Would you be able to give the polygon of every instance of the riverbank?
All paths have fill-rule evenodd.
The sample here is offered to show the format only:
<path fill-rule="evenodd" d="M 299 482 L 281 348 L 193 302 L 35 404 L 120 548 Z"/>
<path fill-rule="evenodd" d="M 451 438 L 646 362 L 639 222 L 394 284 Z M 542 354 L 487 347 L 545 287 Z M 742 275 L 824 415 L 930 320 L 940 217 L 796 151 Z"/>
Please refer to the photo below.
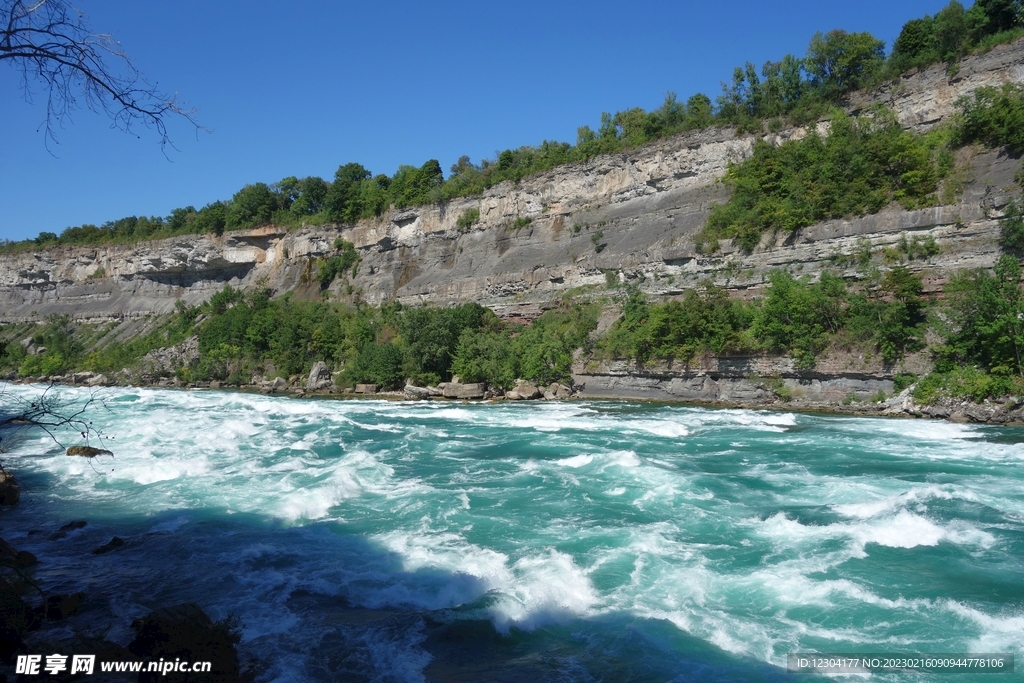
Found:
<path fill-rule="evenodd" d="M 708 398 L 707 386 L 717 382 L 704 374 L 688 380 L 627 376 L 617 376 L 612 383 L 607 376 L 575 374 L 571 383 L 556 383 L 546 386 L 521 381 L 510 391 L 493 391 L 481 383 L 445 382 L 436 387 L 405 386 L 403 390 L 381 391 L 374 385 L 362 384 L 343 389 L 323 385 L 325 375 L 315 366 L 307 380 L 278 378 L 239 385 L 231 385 L 216 381 L 184 382 L 176 378 L 157 378 L 145 383 L 114 382 L 103 375 L 87 372 L 67 376 L 7 379 L 13 383 L 87 387 L 98 388 L 118 386 L 191 390 L 209 389 L 303 398 L 336 399 L 371 399 L 451 402 L 468 401 L 476 402 L 597 400 L 634 401 L 720 408 L 734 408 L 874 417 L 940 419 L 948 422 L 1015 426 L 1024 425 L 1024 403 L 1013 397 L 979 402 L 947 397 L 928 405 L 913 400 L 914 384 L 879 401 L 866 394 L 875 384 L 857 380 L 858 392 L 851 391 L 840 399 L 822 399 L 819 380 L 816 392 L 795 392 L 778 378 L 744 378 L 742 389 L 726 393 L 726 398 Z M 705 396 L 679 390 L 678 386 L 698 386 Z M 838 378 L 839 385 L 848 388 L 852 385 L 844 378 Z"/>

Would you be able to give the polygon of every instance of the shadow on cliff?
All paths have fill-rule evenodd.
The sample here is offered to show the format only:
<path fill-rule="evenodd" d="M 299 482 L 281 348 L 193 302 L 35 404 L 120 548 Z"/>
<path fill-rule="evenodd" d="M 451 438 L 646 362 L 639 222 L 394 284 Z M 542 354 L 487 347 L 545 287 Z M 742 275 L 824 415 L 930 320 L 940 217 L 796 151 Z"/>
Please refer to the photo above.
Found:
<path fill-rule="evenodd" d="M 129 640 L 131 620 L 151 610 L 194 601 L 215 619 L 236 615 L 242 625 L 241 655 L 262 672 L 256 680 L 365 680 L 496 681 L 778 681 L 788 678 L 784 669 L 724 651 L 682 631 L 667 621 L 614 612 L 583 616 L 565 611 L 554 599 L 537 608 L 522 604 L 527 619 L 499 634 L 492 623 L 503 599 L 484 579 L 439 567 L 443 560 L 409 568 L 401 556 L 342 521 L 325 521 L 290 527 L 274 517 L 183 507 L 144 517 L 105 516 L 99 500 L 88 524 L 58 538 L 53 532 L 69 522 L 58 506 L 31 503 L 7 510 L 1 518 L 5 536 L 41 559 L 36 577 L 55 591 L 83 590 L 87 597 L 78 613 L 60 627 L 78 633 L 103 633 L 115 643 Z M 97 553 L 114 535 L 125 541 L 115 549 Z M 440 549 L 450 562 L 462 559 L 455 550 Z M 59 633 L 41 633 L 40 638 L 59 641 Z M 407 541 L 415 557 L 418 538 Z"/>

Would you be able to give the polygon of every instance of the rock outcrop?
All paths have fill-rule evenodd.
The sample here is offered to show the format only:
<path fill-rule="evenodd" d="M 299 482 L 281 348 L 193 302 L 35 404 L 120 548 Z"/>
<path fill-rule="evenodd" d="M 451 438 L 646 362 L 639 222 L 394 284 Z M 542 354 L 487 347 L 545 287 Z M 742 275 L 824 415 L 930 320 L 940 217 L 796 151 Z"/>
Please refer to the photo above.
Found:
<path fill-rule="evenodd" d="M 239 637 L 232 622 L 213 622 L 195 603 L 187 603 L 154 611 L 149 615 L 132 623 L 136 636 L 128 646 L 130 652 L 145 661 L 162 660 L 171 663 L 178 659 L 191 662 L 211 662 L 211 673 L 199 674 L 172 672 L 144 673 L 139 675 L 139 681 L 212 681 L 229 682 L 241 680 L 239 659 L 236 648 Z"/>
<path fill-rule="evenodd" d="M 305 386 L 308 391 L 319 391 L 333 387 L 333 380 L 331 370 L 324 361 L 316 361 L 312 367 Z"/>
<path fill-rule="evenodd" d="M 462 198 L 438 205 L 395 210 L 350 226 L 310 227 L 289 231 L 273 226 L 217 235 L 185 236 L 128 245 L 61 247 L 40 252 L 0 255 L 0 322 L 40 320 L 55 312 L 81 319 L 122 321 L 121 332 L 143 316 L 171 312 L 177 300 L 196 305 L 227 284 L 243 287 L 264 283 L 278 293 L 295 290 L 297 296 L 319 297 L 321 292 L 311 279 L 318 259 L 332 254 L 338 236 L 354 244 L 360 259 L 356 275 L 337 280 L 327 292 L 335 298 L 357 297 L 372 304 L 396 299 L 405 303 L 477 301 L 507 315 L 530 315 L 571 288 L 632 280 L 655 295 L 676 295 L 708 276 L 735 290 L 757 289 L 773 267 L 811 273 L 860 247 L 891 248 L 903 236 L 932 237 L 942 251 L 927 261 L 913 262 L 931 288 L 939 285 L 949 268 L 990 267 L 996 256 L 997 221 L 1020 161 L 989 153 L 961 159 L 970 177 L 961 195 L 950 205 L 907 211 L 894 206 L 874 216 L 825 222 L 763 244 L 751 255 L 742 254 L 725 241 L 719 254 L 704 257 L 693 249 L 693 236 L 704 222 L 711 205 L 727 198 L 727 189 L 717 182 L 730 164 L 749 155 L 757 137 L 719 127 L 680 135 L 631 150 L 561 167 L 512 183 L 501 183 L 477 197 Z M 923 131 L 949 118 L 957 98 L 983 85 L 1024 81 L 1024 40 L 964 59 L 954 77 L 940 64 L 902 76 L 897 83 L 851 96 L 847 108 L 857 112 L 877 102 L 889 104 L 907 127 Z M 461 214 L 477 209 L 481 219 L 467 231 L 456 224 Z M 799 127 L 766 136 L 774 142 L 806 134 Z"/>

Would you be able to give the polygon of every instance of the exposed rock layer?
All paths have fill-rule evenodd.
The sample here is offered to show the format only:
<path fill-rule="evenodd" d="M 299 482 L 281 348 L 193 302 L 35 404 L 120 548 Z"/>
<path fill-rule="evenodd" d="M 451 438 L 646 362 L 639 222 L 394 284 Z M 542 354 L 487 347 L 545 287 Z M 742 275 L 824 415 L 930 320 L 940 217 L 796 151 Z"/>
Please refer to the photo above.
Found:
<path fill-rule="evenodd" d="M 338 279 L 329 287 L 332 298 L 359 298 L 372 304 L 395 299 L 408 303 L 477 301 L 507 316 L 533 316 L 549 302 L 574 288 L 634 280 L 652 295 L 677 295 L 709 277 L 734 290 L 756 292 L 774 267 L 813 274 L 860 250 L 891 248 L 907 237 L 932 238 L 940 248 L 938 255 L 909 264 L 923 275 L 926 291 L 937 291 L 953 269 L 992 266 L 997 256 L 998 219 L 1012 192 L 1020 161 L 995 152 L 961 151 L 959 162 L 964 172 L 951 204 L 910 211 L 894 205 L 876 215 L 820 223 L 793 234 L 766 238 L 753 254 L 743 254 L 726 241 L 713 257 L 695 252 L 693 239 L 714 203 L 726 200 L 729 190 L 718 181 L 731 163 L 749 156 L 757 137 L 717 128 L 677 136 L 633 150 L 562 167 L 445 204 L 392 211 L 350 226 L 311 227 L 288 231 L 272 226 L 215 236 L 184 236 L 129 245 L 56 248 L 37 253 L 0 255 L 0 322 L 38 321 L 55 312 L 83 320 L 123 320 L 114 336 L 127 337 L 139 330 L 139 318 L 172 311 L 177 300 L 196 305 L 228 283 L 241 288 L 262 284 L 309 299 L 323 296 L 314 277 L 318 259 L 332 254 L 337 236 L 354 243 L 360 258 L 357 273 Z M 823 368 L 811 373 L 796 370 L 784 359 L 722 359 L 701 368 L 635 368 L 623 364 L 577 369 L 576 380 L 590 396 L 611 395 L 721 401 L 760 400 L 768 389 L 750 376 L 781 378 L 790 392 L 826 400 L 892 390 L 892 368 Z M 893 107 L 903 125 L 921 132 L 948 119 L 957 99 L 980 86 L 1024 81 L 1024 40 L 966 58 L 951 78 L 942 64 L 911 73 L 876 91 L 855 93 L 847 104 L 854 113 L 880 102 Z M 194 339 L 177 349 L 155 353 L 146 361 L 159 368 L 196 352 Z M 480 220 L 468 230 L 459 230 L 457 220 L 468 209 L 479 209 Z M 797 127 L 767 137 L 775 142 L 807 134 Z M 329 383 L 329 376 L 321 369 L 315 382 Z M 531 221 L 517 230 L 517 218 Z"/>

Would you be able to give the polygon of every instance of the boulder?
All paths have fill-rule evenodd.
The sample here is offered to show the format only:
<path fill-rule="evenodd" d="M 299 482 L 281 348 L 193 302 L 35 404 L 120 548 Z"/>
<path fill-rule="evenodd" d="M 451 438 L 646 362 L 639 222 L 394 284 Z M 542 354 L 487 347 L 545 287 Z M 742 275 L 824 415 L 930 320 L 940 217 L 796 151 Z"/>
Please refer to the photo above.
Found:
<path fill-rule="evenodd" d="M 22 600 L 21 596 L 14 586 L 0 576 L 0 660 L 6 663 L 17 651 L 25 652 L 23 638 L 28 631 L 29 625 L 32 619 L 30 606 Z"/>
<path fill-rule="evenodd" d="M 102 455 L 113 455 L 111 451 L 103 449 L 87 446 L 72 446 L 67 449 L 66 454 L 70 456 L 78 456 L 90 458 Z"/>
<path fill-rule="evenodd" d="M 97 548 L 92 551 L 93 554 L 104 554 L 125 545 L 125 541 L 121 537 L 114 536 L 109 542 Z"/>
<path fill-rule="evenodd" d="M 85 383 L 89 381 L 96 376 L 96 373 L 89 371 L 84 371 L 82 372 L 77 372 L 72 375 L 72 381 L 76 384 L 81 384 Z"/>
<path fill-rule="evenodd" d="M 48 537 L 49 540 L 59 540 L 65 537 L 71 532 L 85 527 L 88 523 L 84 520 L 76 520 L 63 525 L 55 532 Z"/>
<path fill-rule="evenodd" d="M 519 392 L 515 390 L 511 390 L 507 392 L 504 395 L 507 400 L 515 400 L 513 401 L 523 400 L 523 396 Z"/>
<path fill-rule="evenodd" d="M 229 619 L 215 623 L 195 603 L 186 603 L 155 611 L 149 615 L 132 623 L 136 636 L 127 647 L 135 656 L 151 661 L 162 660 L 211 661 L 211 673 L 198 676 L 182 673 L 167 674 L 144 672 L 138 678 L 139 682 L 158 681 L 178 682 L 191 681 L 208 681 L 227 682 L 240 680 L 240 668 L 236 645 L 239 640 L 234 621 Z"/>
<path fill-rule="evenodd" d="M 13 475 L 0 468 L 0 506 L 9 505 L 14 505 L 20 498 L 20 487 Z"/>
<path fill-rule="evenodd" d="M 443 396 L 447 398 L 462 399 L 482 399 L 486 390 L 486 383 L 464 383 L 449 382 L 439 385 L 443 392 Z"/>
<path fill-rule="evenodd" d="M 536 386 L 524 380 L 516 380 L 516 384 L 514 390 L 523 400 L 530 400 L 542 397 L 542 391 Z"/>
<path fill-rule="evenodd" d="M 57 621 L 65 619 L 75 613 L 85 597 L 84 593 L 79 592 L 68 595 L 52 595 L 47 597 L 40 609 L 47 620 L 53 621 Z"/>
<path fill-rule="evenodd" d="M 306 383 L 306 389 L 312 391 L 328 388 L 333 385 L 332 373 L 327 365 L 324 361 L 316 361 L 313 365 Z"/>
<path fill-rule="evenodd" d="M 92 377 L 84 383 L 88 386 L 106 386 L 110 384 L 109 380 L 104 374 L 99 374 Z"/>
<path fill-rule="evenodd" d="M 356 383 L 354 393 L 365 394 L 373 394 L 377 393 L 378 389 L 378 385 L 374 384 L 370 384 Z"/>
<path fill-rule="evenodd" d="M 269 387 L 271 391 L 280 391 L 284 390 L 287 386 L 287 381 L 283 378 L 277 377 L 270 383 Z"/>
<path fill-rule="evenodd" d="M 4 540 L 0 538 L 0 565 L 15 568 L 26 568 L 37 564 L 38 560 L 35 555 L 27 551 L 18 551 Z"/>
<path fill-rule="evenodd" d="M 418 387 L 408 383 L 404 388 L 405 397 L 416 400 L 424 400 L 430 398 L 431 393 L 426 387 Z"/>

